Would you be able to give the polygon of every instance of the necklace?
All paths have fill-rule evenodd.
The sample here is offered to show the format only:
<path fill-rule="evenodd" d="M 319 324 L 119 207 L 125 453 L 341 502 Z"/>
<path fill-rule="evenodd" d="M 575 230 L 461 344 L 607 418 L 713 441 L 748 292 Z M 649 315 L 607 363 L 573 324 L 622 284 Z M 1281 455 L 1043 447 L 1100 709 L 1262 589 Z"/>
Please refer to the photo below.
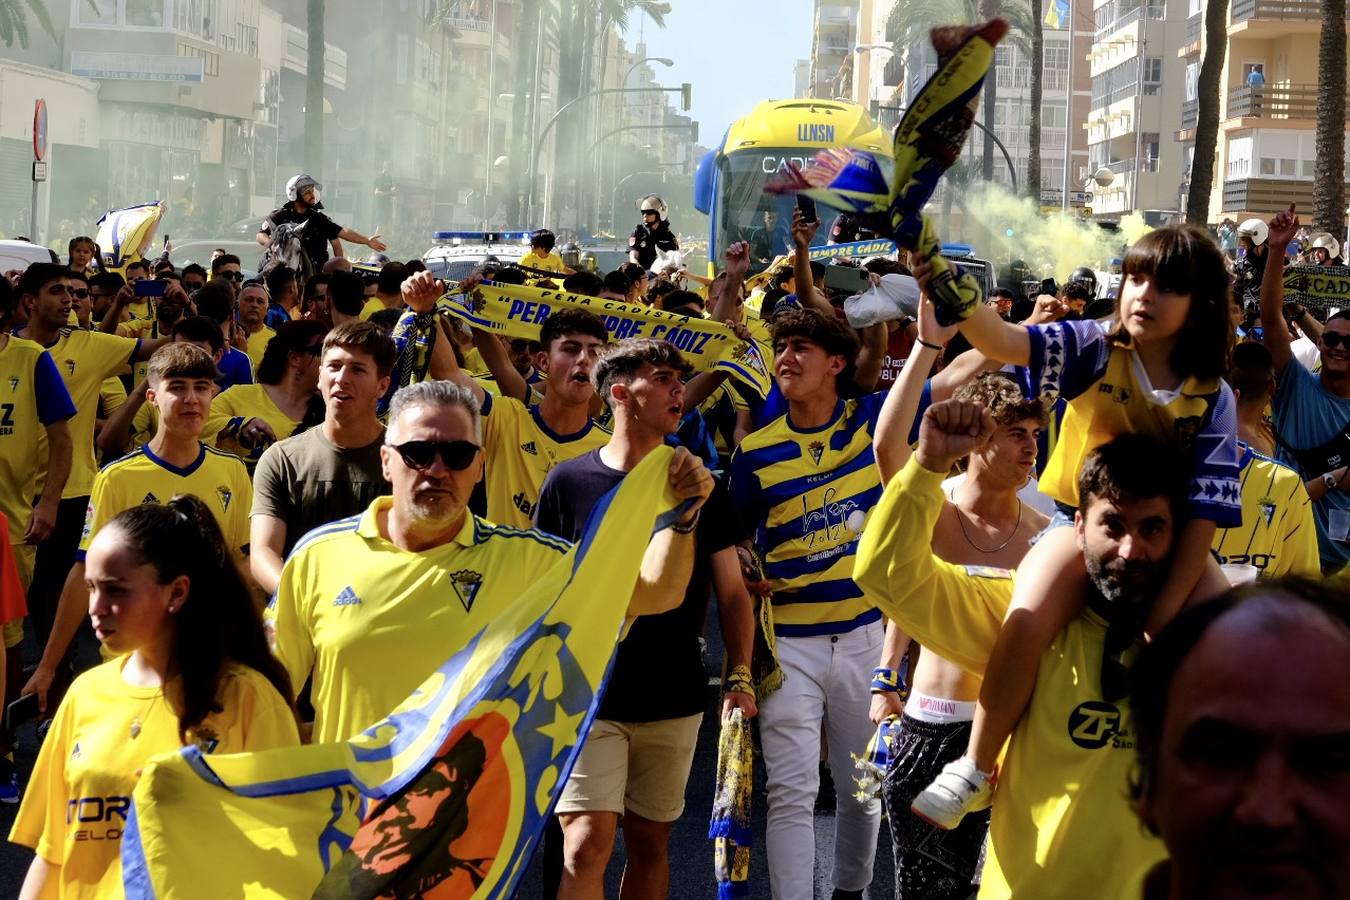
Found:
<path fill-rule="evenodd" d="M 151 699 L 147 707 L 139 714 L 133 718 L 129 730 L 130 736 L 133 740 L 139 737 L 142 730 L 142 716 L 148 717 L 155 705 L 163 696 L 162 686 Z"/>
<path fill-rule="evenodd" d="M 996 547 L 987 549 L 981 547 L 971 538 L 964 521 L 964 514 L 957 503 L 953 503 L 960 529 L 964 538 L 970 546 L 979 552 L 987 554 L 995 553 L 1007 547 L 1018 532 L 1022 520 L 1023 506 L 1022 501 L 1019 499 L 1017 520 L 1006 539 Z"/>

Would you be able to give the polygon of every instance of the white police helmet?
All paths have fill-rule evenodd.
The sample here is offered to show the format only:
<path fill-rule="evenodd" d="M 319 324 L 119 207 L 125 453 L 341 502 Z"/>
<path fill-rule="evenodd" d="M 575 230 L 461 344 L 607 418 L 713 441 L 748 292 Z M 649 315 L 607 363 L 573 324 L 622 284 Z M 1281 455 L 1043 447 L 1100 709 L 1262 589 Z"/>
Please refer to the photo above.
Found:
<path fill-rule="evenodd" d="M 639 201 L 638 208 L 640 212 L 644 213 L 648 211 L 653 211 L 657 213 L 661 221 L 667 221 L 668 207 L 664 200 L 657 195 L 651 194 L 645 196 Z"/>
<path fill-rule="evenodd" d="M 1238 229 L 1238 235 L 1248 237 L 1256 247 L 1264 245 L 1268 237 L 1268 225 L 1260 219 L 1253 217 L 1242 222 Z"/>
<path fill-rule="evenodd" d="M 287 182 L 286 191 L 288 200 L 292 202 L 299 200 L 302 192 L 307 188 L 312 187 L 316 194 L 316 203 L 318 199 L 318 194 L 322 189 L 322 185 L 310 175 L 302 173 L 294 176 Z"/>

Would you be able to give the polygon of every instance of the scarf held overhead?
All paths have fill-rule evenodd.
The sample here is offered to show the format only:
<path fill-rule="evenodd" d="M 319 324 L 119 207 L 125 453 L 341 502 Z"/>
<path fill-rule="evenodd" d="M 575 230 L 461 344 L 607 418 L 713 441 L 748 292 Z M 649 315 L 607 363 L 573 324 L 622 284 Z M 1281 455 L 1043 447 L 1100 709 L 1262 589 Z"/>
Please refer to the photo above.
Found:
<path fill-rule="evenodd" d="M 740 339 L 727 324 L 679 315 L 617 301 L 571 294 L 555 290 L 484 282 L 467 295 L 449 295 L 439 307 L 477 328 L 515 338 L 538 340 L 543 323 L 551 312 L 566 308 L 585 309 L 601 318 L 612 339 L 649 338 L 667 341 L 680 350 L 685 360 L 699 371 L 723 371 L 743 382 L 763 397 L 768 394 L 770 374 L 757 344 Z"/>
<path fill-rule="evenodd" d="M 680 514 L 666 474 L 674 451 L 659 447 L 596 506 L 578 543 L 513 604 L 464 644 L 388 717 L 344 742 L 219 756 L 204 755 L 194 746 L 150 760 L 138 784 L 122 842 L 124 888 L 130 900 L 199 898 L 208 884 L 218 893 L 250 898 L 507 898 L 513 896 L 595 714 L 650 535 Z"/>

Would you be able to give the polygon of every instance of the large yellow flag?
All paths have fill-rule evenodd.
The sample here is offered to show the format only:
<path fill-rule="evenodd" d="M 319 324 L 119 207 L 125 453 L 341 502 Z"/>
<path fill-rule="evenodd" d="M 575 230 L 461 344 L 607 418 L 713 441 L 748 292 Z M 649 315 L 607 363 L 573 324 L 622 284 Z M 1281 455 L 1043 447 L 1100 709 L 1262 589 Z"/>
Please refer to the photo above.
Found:
<path fill-rule="evenodd" d="M 121 272 L 128 263 L 144 258 L 147 251 L 154 240 L 155 232 L 165 212 L 165 205 L 161 200 L 109 211 L 97 222 L 96 242 L 103 256 L 104 268 Z"/>
<path fill-rule="evenodd" d="M 345 742 L 222 756 L 204 755 L 194 746 L 149 762 L 135 792 L 121 849 L 126 897 L 138 900 L 223 896 L 257 898 L 511 898 L 594 717 L 650 534 L 679 515 L 666 475 L 673 451 L 663 447 L 650 454 L 595 508 L 577 545 L 534 585 L 439 668 L 392 715 Z"/>

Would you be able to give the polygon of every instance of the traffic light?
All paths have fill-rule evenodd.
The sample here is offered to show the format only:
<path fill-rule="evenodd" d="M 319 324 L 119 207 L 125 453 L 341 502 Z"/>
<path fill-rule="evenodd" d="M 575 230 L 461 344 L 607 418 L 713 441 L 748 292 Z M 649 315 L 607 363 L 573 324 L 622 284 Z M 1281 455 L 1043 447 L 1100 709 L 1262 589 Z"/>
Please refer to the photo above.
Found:
<path fill-rule="evenodd" d="M 1007 237 L 1011 238 L 1015 236 L 1015 229 L 1011 228 L 1007 228 L 1005 232 Z"/>
<path fill-rule="evenodd" d="M 692 100 L 692 87 L 691 83 L 681 83 L 682 111 L 690 111 Z"/>

